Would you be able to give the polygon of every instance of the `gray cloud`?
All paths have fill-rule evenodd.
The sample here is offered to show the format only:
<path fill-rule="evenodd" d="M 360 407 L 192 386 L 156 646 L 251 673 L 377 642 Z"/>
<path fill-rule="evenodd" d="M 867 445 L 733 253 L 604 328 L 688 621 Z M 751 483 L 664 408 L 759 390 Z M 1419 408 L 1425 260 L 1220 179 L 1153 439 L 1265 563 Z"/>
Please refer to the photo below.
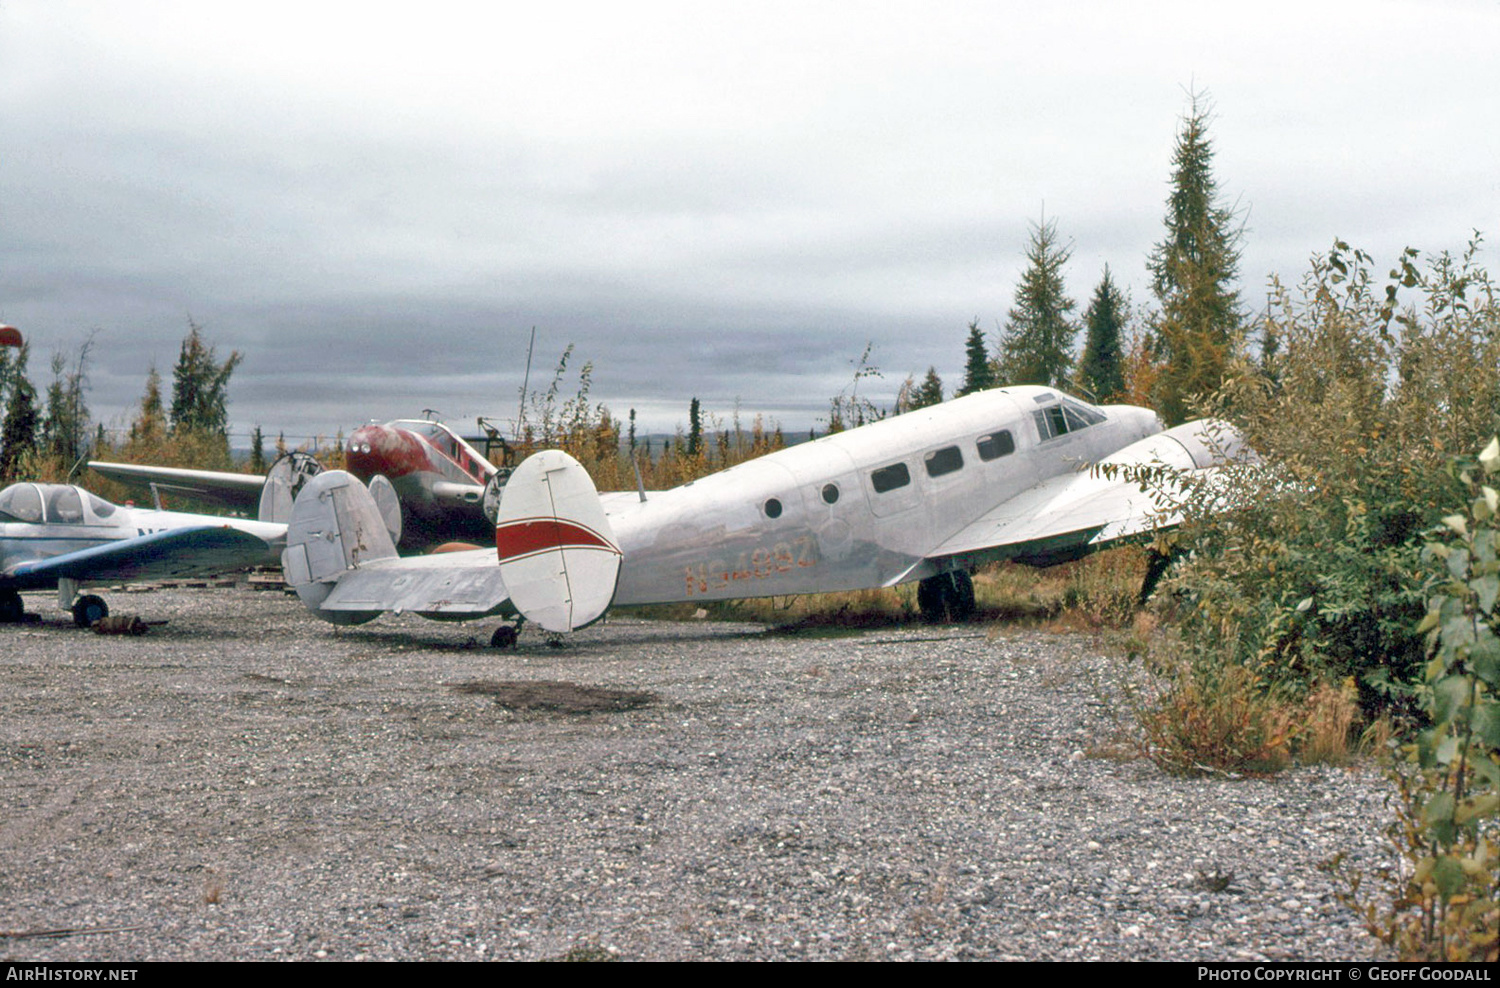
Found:
<path fill-rule="evenodd" d="M 532 377 L 545 376 L 568 341 L 595 366 L 594 395 L 620 415 L 633 406 L 670 429 L 695 394 L 716 410 L 767 411 L 800 428 L 822 414 L 870 340 L 884 395 L 931 364 L 956 384 L 968 319 L 995 334 L 1020 273 L 1028 225 L 1046 211 L 1074 246 L 1069 285 L 1082 306 L 1105 265 L 1144 303 L 1144 259 L 1159 234 L 1173 132 L 1189 84 L 1211 90 L 1222 191 L 1248 213 L 1243 296 L 1253 309 L 1272 270 L 1293 279 L 1339 235 L 1387 259 L 1404 245 L 1457 249 L 1473 227 L 1493 226 L 1500 200 L 1492 98 L 1500 73 L 1488 49 L 1500 20 L 1492 4 L 1350 6 L 1344 11 L 1277 4 L 1220 24 L 1193 6 L 1167 12 L 1098 4 L 1058 12 L 957 3 L 873 6 L 856 22 L 796 7 L 750 16 L 663 5 L 619 15 L 589 6 L 491 19 L 478 7 L 441 3 L 398 15 L 361 5 L 356 16 L 270 4 L 252 14 L 153 1 L 127 5 L 20 2 L 0 8 L 0 105 L 6 145 L 0 164 L 0 318 L 23 327 L 41 354 L 100 329 L 91 405 L 106 421 L 126 418 L 151 362 L 168 371 L 191 316 L 221 349 L 246 353 L 231 390 L 234 426 L 309 435 L 434 407 L 454 416 L 512 414 L 532 325 L 541 339 Z"/>

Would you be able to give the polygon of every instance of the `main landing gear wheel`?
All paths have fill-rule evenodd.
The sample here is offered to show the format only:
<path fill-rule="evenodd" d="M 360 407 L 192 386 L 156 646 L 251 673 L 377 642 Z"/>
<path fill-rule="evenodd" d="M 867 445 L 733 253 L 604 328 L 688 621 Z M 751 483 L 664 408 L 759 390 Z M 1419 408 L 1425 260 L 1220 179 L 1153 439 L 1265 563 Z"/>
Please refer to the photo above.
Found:
<path fill-rule="evenodd" d="M 502 625 L 496 629 L 491 638 L 491 647 L 501 649 L 514 649 L 517 644 L 519 631 L 517 627 Z"/>
<path fill-rule="evenodd" d="M 0 591 L 0 623 L 15 623 L 21 621 L 24 615 L 24 603 L 18 591 L 9 588 Z"/>
<path fill-rule="evenodd" d="M 927 623 L 934 624 L 944 621 L 961 622 L 971 618 L 976 611 L 976 600 L 972 579 L 966 571 L 957 570 L 922 580 L 918 585 L 917 602 L 923 618 Z"/>
<path fill-rule="evenodd" d="M 91 627 L 94 623 L 108 616 L 109 610 L 105 601 L 97 595 L 83 595 L 73 604 L 71 609 L 75 625 L 81 628 Z"/>

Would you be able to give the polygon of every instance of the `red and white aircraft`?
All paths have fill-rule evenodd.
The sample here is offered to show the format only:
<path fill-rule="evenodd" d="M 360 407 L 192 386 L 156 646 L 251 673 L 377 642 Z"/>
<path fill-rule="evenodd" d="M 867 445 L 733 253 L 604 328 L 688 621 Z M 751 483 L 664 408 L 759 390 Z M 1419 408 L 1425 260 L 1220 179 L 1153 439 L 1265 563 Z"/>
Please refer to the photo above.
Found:
<path fill-rule="evenodd" d="M 399 420 L 383 424 L 370 424 L 355 430 L 344 448 L 347 471 L 367 485 L 389 485 L 401 507 L 398 545 L 403 552 L 418 552 L 448 542 L 488 543 L 494 527 L 483 511 L 485 489 L 502 471 L 469 443 L 439 421 Z M 217 503 L 266 519 L 287 520 L 295 494 L 323 468 L 310 454 L 295 452 L 280 458 L 266 475 L 246 474 L 95 461 L 87 465 L 102 476 L 157 492 L 173 492 Z"/>
<path fill-rule="evenodd" d="M 464 620 L 491 615 L 516 616 L 562 633 L 596 621 L 610 605 L 697 601 L 882 587 L 920 580 L 918 602 L 926 616 L 963 616 L 974 608 L 970 570 L 987 561 L 1011 559 L 1043 566 L 1067 560 L 1171 523 L 1150 496 L 1119 471 L 1084 470 L 1090 465 L 1161 466 L 1187 471 L 1212 470 L 1239 452 L 1238 439 L 1226 424 L 1200 420 L 1166 431 L 1150 409 L 1119 405 L 1095 407 L 1048 388 L 1014 387 L 986 391 L 791 447 L 667 491 L 601 500 L 582 465 L 558 450 L 535 454 L 514 470 L 500 493 L 494 549 L 400 559 L 376 503 L 359 479 L 338 470 L 311 479 L 294 501 L 282 565 L 286 578 L 313 613 L 335 624 L 361 624 L 386 611 L 411 611 L 432 619 Z M 496 633 L 496 644 L 514 641 L 515 630 L 505 626 Z"/>

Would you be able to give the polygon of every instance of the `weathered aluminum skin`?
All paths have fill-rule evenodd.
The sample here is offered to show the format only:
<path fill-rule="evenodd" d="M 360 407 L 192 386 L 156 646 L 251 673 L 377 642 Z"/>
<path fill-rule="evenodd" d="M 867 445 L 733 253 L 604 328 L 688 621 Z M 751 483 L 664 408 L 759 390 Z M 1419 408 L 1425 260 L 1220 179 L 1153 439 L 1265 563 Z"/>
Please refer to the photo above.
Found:
<path fill-rule="evenodd" d="M 771 454 L 677 488 L 640 498 L 613 496 L 600 499 L 622 557 L 613 603 L 630 604 L 727 599 L 890 586 L 970 565 L 996 547 L 970 532 L 1011 501 L 1035 505 L 1033 537 L 1040 540 L 1077 534 L 1068 511 L 1049 510 L 1046 495 L 1027 501 L 1021 495 L 1054 481 L 1050 494 L 1071 511 L 1082 501 L 1064 496 L 1079 483 L 1079 471 L 1162 430 L 1151 410 L 1126 406 L 1095 408 L 1045 388 L 1019 387 L 986 391 Z M 462 615 L 461 595 L 473 598 L 471 616 L 503 612 L 503 582 L 475 576 L 498 563 L 495 553 L 482 550 L 441 556 L 441 561 L 379 560 L 328 596 L 321 616 L 341 620 L 329 611 L 375 608 Z M 467 588 L 463 595 L 434 581 L 452 578 Z M 1077 550 L 1098 534 L 1097 528 L 1075 539 Z"/>
<path fill-rule="evenodd" d="M 626 559 L 615 601 L 620 604 L 727 599 L 890 586 L 940 572 L 934 549 L 985 512 L 1049 478 L 1072 472 L 1161 429 L 1153 411 L 1123 405 L 1103 409 L 1104 422 L 1043 442 L 1031 421 L 1040 397 L 1058 394 L 1046 388 L 1009 388 L 976 394 L 783 450 L 658 495 L 610 516 Z M 1007 430 L 1015 442 L 1014 451 L 986 462 L 975 451 L 979 439 Z M 924 466 L 927 457 L 954 446 L 959 450 L 964 466 L 933 478 Z M 904 463 L 910 482 L 897 489 L 877 493 L 871 474 Z M 765 506 L 773 498 L 782 506 L 779 516 L 770 518 Z M 822 493 L 829 483 L 837 487 L 838 498 L 830 504 Z"/>

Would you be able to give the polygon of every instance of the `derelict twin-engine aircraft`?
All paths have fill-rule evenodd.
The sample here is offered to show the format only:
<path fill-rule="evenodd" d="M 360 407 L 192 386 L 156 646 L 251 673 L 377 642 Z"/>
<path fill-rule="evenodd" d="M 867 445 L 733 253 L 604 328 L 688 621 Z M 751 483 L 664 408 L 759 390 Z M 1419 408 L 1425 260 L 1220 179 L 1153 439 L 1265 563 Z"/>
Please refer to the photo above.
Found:
<path fill-rule="evenodd" d="M 387 611 L 412 612 L 434 619 L 464 620 L 491 615 L 518 616 L 554 633 L 574 630 L 597 620 L 609 606 L 784 595 L 892 586 L 919 580 L 918 604 L 926 617 L 963 616 L 974 607 L 970 569 L 985 562 L 1009 559 L 1040 565 L 1065 561 L 1171 522 L 1139 486 L 1114 472 L 1081 470 L 1091 464 L 1209 470 L 1225 462 L 1237 440 L 1224 424 L 1199 421 L 1165 431 L 1151 410 L 1121 405 L 1095 407 L 1041 386 L 989 390 L 788 448 L 670 490 L 602 501 L 583 467 L 560 450 L 538 452 L 515 469 L 500 493 L 495 549 L 399 558 L 375 502 L 356 478 L 337 470 L 310 480 L 295 500 L 283 560 L 284 576 L 310 610 L 334 624 L 361 624 Z M 514 642 L 515 628 L 500 628 L 495 643 Z"/>
<path fill-rule="evenodd" d="M 369 424 L 354 431 L 344 450 L 348 472 L 369 486 L 389 486 L 401 507 L 402 533 L 397 543 L 403 552 L 416 552 L 452 541 L 487 543 L 493 536 L 493 523 L 482 508 L 488 484 L 493 498 L 505 474 L 469 443 L 439 421 L 399 420 L 383 424 Z M 186 495 L 284 521 L 289 515 L 295 494 L 323 468 L 311 455 L 296 451 L 280 458 L 265 476 L 95 461 L 87 465 L 101 475 L 127 484 Z"/>
<path fill-rule="evenodd" d="M 59 607 L 71 610 L 76 624 L 84 627 L 108 615 L 107 603 L 97 595 L 78 593 L 86 584 L 200 575 L 259 565 L 276 565 L 285 542 L 286 524 L 132 508 L 112 504 L 79 487 L 59 484 L 15 483 L 0 491 L 0 623 L 17 622 L 25 615 L 20 591 L 57 588 Z"/>

